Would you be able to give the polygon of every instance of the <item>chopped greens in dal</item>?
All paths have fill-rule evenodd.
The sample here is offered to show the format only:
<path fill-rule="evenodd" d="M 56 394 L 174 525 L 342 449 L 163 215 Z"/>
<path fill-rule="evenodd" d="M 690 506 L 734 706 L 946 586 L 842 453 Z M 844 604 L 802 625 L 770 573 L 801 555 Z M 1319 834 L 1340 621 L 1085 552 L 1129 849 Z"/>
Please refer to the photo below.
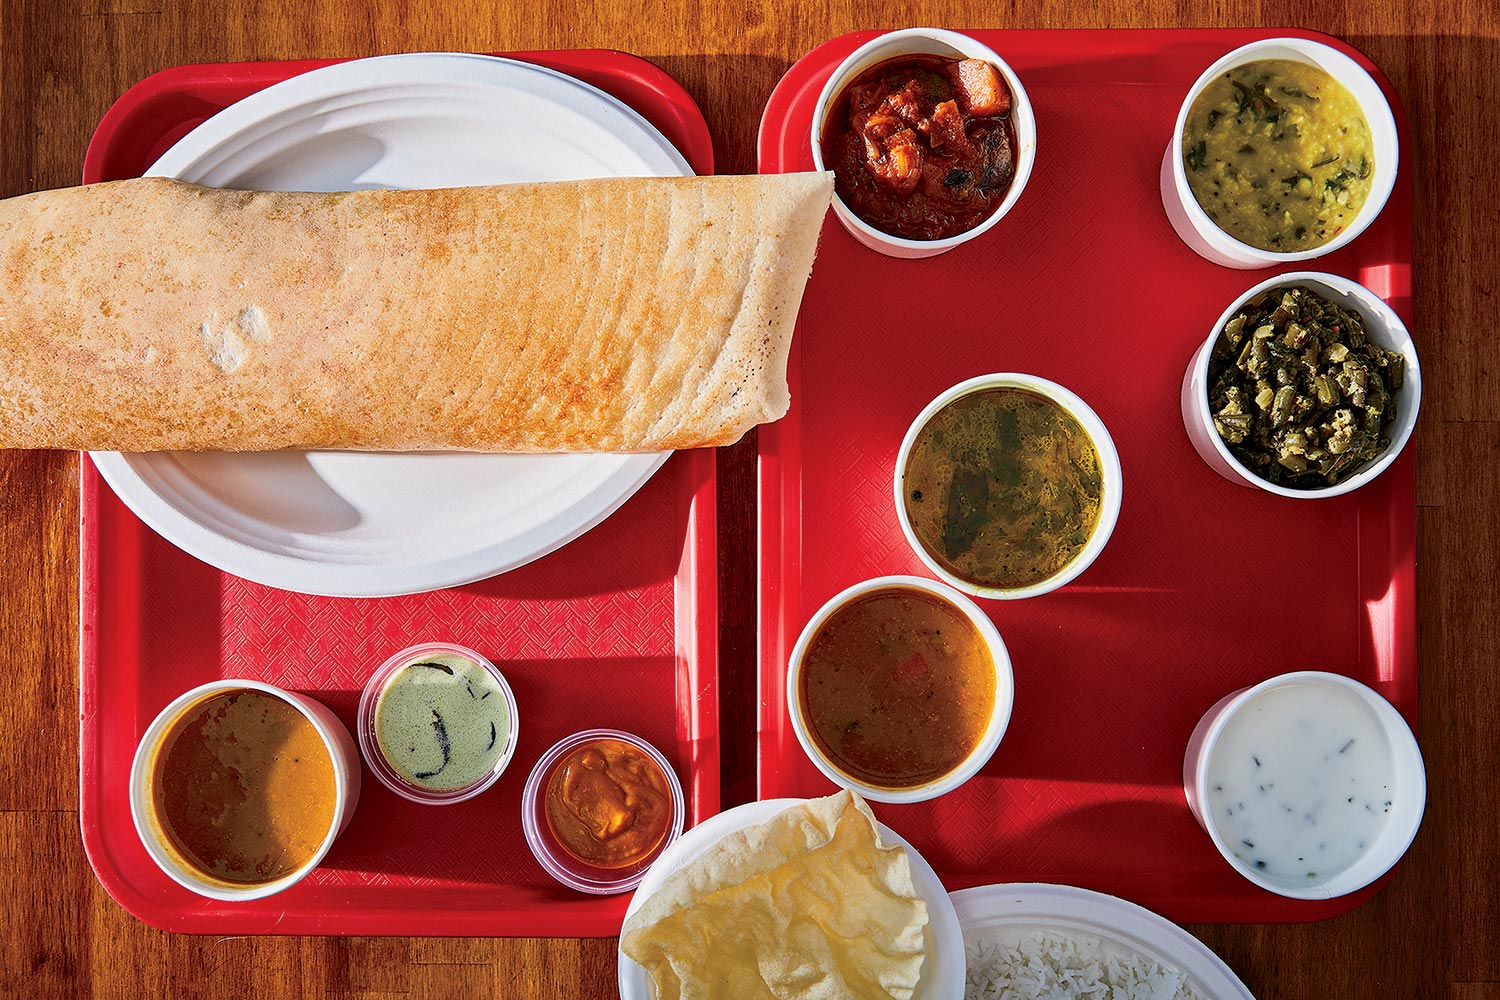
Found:
<path fill-rule="evenodd" d="M 1317 248 L 1341 234 L 1358 214 L 1371 189 L 1375 163 L 1371 132 L 1355 98 L 1319 67 L 1290 60 L 1261 60 L 1230 69 L 1209 82 L 1190 107 L 1182 139 L 1188 183 L 1199 205 L 1225 233 L 1249 245 L 1272 252 L 1296 252 Z"/>

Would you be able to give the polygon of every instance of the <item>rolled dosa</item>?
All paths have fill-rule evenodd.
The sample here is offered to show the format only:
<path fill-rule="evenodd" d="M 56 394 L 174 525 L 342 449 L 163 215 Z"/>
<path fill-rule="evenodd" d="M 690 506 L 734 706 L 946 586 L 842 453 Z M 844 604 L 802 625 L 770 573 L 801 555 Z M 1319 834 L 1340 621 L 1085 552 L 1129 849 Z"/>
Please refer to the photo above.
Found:
<path fill-rule="evenodd" d="M 643 452 L 734 443 L 750 426 L 782 416 L 790 401 L 784 373 L 795 319 L 831 194 L 831 174 L 767 176 L 628 178 L 435 190 L 298 193 L 230 191 L 150 177 L 39 193 L 0 202 L 0 446 L 136 451 L 301 449 Z"/>

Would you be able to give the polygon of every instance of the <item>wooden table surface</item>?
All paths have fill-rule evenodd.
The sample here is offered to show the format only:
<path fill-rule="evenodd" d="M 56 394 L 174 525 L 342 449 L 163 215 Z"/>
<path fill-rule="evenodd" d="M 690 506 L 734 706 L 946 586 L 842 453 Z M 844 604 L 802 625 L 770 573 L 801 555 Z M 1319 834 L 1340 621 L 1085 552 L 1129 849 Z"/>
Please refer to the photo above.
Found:
<path fill-rule="evenodd" d="M 1497 561 L 1500 551 L 1500 392 L 1497 211 L 1500 165 L 1500 6 L 1495 0 L 1419 0 L 1320 5 L 1312 0 L 1223 0 L 1170 4 L 1109 0 L 1047 6 L 1023 1 L 989 7 L 949 0 L 915 5 L 891 17 L 854 3 L 670 3 L 666 9 L 632 0 L 552 8 L 543 3 L 409 0 L 214 4 L 161 0 L 2 0 L 0 12 L 0 196 L 75 184 L 92 128 L 119 93 L 153 71 L 188 62 L 353 56 L 409 51 L 611 47 L 646 56 L 684 83 L 711 123 L 719 172 L 753 172 L 755 124 L 774 83 L 795 59 L 828 37 L 855 29 L 927 23 L 956 27 L 1123 27 L 1296 25 L 1336 34 L 1365 51 L 1393 81 L 1410 117 L 1412 141 L 1401 166 L 1415 179 L 1415 310 L 1426 388 L 1417 436 L 1421 735 L 1431 784 L 1425 824 L 1400 871 L 1381 894 L 1346 916 L 1310 925 L 1208 925 L 1189 928 L 1217 951 L 1261 999 L 1405 997 L 1500 1000 L 1500 776 Z M 83 853 L 77 818 L 77 456 L 68 453 L 0 452 L 0 636 L 10 652 L 0 717 L 0 996 L 233 996 L 253 989 L 266 996 L 597 998 L 615 996 L 614 940 L 218 938 L 167 935 L 130 918 L 96 883 Z M 754 703 L 754 434 L 718 455 L 722 698 Z M 752 758 L 725 752 L 725 806 L 753 798 Z M 726 745 L 749 746 L 752 713 L 725 712 Z"/>

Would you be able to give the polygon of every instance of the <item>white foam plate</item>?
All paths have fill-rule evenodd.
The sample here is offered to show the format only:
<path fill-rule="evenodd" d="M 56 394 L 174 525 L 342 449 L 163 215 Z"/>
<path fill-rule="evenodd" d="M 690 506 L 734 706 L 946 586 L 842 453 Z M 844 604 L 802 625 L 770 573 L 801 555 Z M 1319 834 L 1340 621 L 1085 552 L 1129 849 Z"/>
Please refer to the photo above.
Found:
<path fill-rule="evenodd" d="M 546 456 L 282 451 L 245 454 L 212 453 L 92 454 L 102 477 L 142 520 L 180 548 L 226 572 L 284 589 L 331 596 L 388 596 L 463 584 L 515 568 L 567 543 L 603 520 L 635 492 L 665 461 L 667 454 Z M 686 175 L 693 172 L 678 151 L 645 119 L 615 98 L 564 74 L 507 59 L 459 54 L 409 54 L 353 61 L 309 72 L 268 88 L 227 108 L 184 137 L 147 172 L 211 186 L 271 190 L 333 190 L 442 187 L 602 176 Z"/>
<path fill-rule="evenodd" d="M 1210 948 L 1175 924 L 1138 905 L 1113 896 L 1071 886 L 1036 883 L 986 885 L 951 893 L 965 945 L 985 938 L 1009 946 L 1036 931 L 1052 931 L 1077 937 L 1099 938 L 1103 949 L 1124 958 L 1135 954 L 1185 972 L 1195 993 L 1206 1000 L 1255 1000 L 1250 991 Z"/>
<path fill-rule="evenodd" d="M 882 823 L 877 825 L 884 844 L 901 844 L 908 849 L 914 887 L 928 905 L 929 922 L 925 930 L 926 958 L 914 1000 L 960 1000 L 964 991 L 965 961 L 961 932 L 954 905 L 934 870 L 909 843 Z M 807 799 L 785 798 L 758 801 L 733 808 L 710 818 L 682 835 L 657 858 L 636 890 L 626 913 L 627 918 L 638 910 L 672 873 L 687 865 L 731 832 L 764 822 L 789 807 L 805 803 Z M 618 956 L 618 982 L 621 1000 L 654 1000 L 654 990 L 645 969 L 621 951 Z"/>

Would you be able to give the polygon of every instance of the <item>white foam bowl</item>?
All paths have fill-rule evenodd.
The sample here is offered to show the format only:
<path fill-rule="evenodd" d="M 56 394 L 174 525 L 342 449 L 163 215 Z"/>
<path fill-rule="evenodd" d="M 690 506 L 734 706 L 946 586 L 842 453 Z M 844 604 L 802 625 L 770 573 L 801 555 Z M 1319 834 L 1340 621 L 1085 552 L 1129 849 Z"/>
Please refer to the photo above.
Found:
<path fill-rule="evenodd" d="M 290 888 L 316 868 L 351 820 L 360 795 L 361 771 L 359 754 L 349 731 L 332 711 L 318 701 L 258 681 L 239 679 L 226 679 L 203 684 L 178 697 L 160 712 L 141 738 L 132 765 L 130 780 L 130 801 L 133 823 L 150 858 L 162 871 L 180 885 L 200 895 L 222 901 L 244 901 L 267 897 Z M 170 728 L 187 712 L 206 699 L 222 692 L 247 689 L 262 692 L 288 703 L 306 717 L 320 737 L 333 762 L 335 801 L 333 820 L 318 849 L 303 866 L 279 880 L 239 887 L 207 878 L 181 863 L 161 842 L 154 816 L 151 782 L 159 745 Z"/>
<path fill-rule="evenodd" d="M 1181 385 L 1180 406 L 1185 429 L 1194 449 L 1210 468 L 1231 482 L 1295 499 L 1317 499 L 1343 495 L 1369 482 L 1390 467 L 1412 436 L 1421 402 L 1421 373 L 1415 345 L 1402 320 L 1388 304 L 1366 287 L 1341 276 L 1320 272 L 1292 272 L 1268 279 L 1247 290 L 1223 312 L 1189 362 Z M 1319 489 L 1296 489 L 1273 484 L 1246 468 L 1235 458 L 1215 429 L 1208 397 L 1208 375 L 1213 347 L 1225 325 L 1245 304 L 1264 291 L 1301 284 L 1363 317 L 1370 342 L 1403 355 L 1405 362 L 1403 387 L 1395 393 L 1398 413 L 1387 429 L 1392 444 L 1382 455 L 1336 485 Z"/>
<path fill-rule="evenodd" d="M 841 787 L 852 789 L 869 799 L 897 804 L 931 800 L 960 786 L 985 765 L 997 749 L 1007 727 L 1014 703 L 1014 678 L 1007 649 L 992 621 L 974 602 L 945 584 L 915 576 L 887 576 L 870 579 L 849 587 L 826 602 L 804 627 L 791 653 L 786 682 L 786 701 L 794 731 L 805 753 L 823 775 Z M 837 610 L 858 597 L 887 587 L 919 590 L 943 600 L 965 615 L 983 637 L 995 668 L 995 702 L 986 728 L 977 744 L 961 764 L 949 773 L 922 785 L 897 789 L 872 785 L 843 772 L 824 755 L 814 742 L 803 714 L 800 693 L 800 677 L 807 649 L 816 633 Z"/>
<path fill-rule="evenodd" d="M 974 377 L 956 384 L 933 399 L 911 423 L 898 452 L 893 479 L 896 513 L 906 540 L 928 570 L 945 583 L 968 594 L 984 598 L 1007 600 L 1040 596 L 1064 586 L 1085 571 L 1102 552 L 1119 518 L 1122 492 L 1122 470 L 1116 446 L 1102 420 L 1080 397 L 1057 383 L 1037 376 L 1019 373 L 996 373 Z M 1099 518 L 1087 543 L 1075 558 L 1051 577 L 1028 586 L 1008 588 L 992 587 L 961 578 L 943 567 L 919 540 L 905 508 L 905 473 L 910 453 L 921 430 L 936 413 L 959 398 L 977 392 L 1000 388 L 1023 389 L 1048 399 L 1070 414 L 1088 434 L 1099 458 L 1103 492 Z"/>
<path fill-rule="evenodd" d="M 1258 684 L 1230 693 L 1213 705 L 1198 722 L 1187 744 L 1183 767 L 1184 790 L 1191 810 L 1225 860 L 1241 875 L 1259 887 L 1289 898 L 1323 900 L 1352 893 L 1381 877 L 1398 862 L 1414 839 L 1425 809 L 1426 793 L 1425 767 L 1417 741 L 1401 714 L 1383 697 L 1364 684 L 1342 675 L 1318 671 L 1299 671 L 1273 677 Z M 1312 684 L 1332 686 L 1352 693 L 1368 707 L 1389 742 L 1393 765 L 1392 809 L 1381 832 L 1363 854 L 1344 869 L 1314 883 L 1284 883 L 1269 877 L 1237 858 L 1203 808 L 1208 796 L 1209 767 L 1217 742 L 1231 719 L 1265 692 L 1281 687 Z"/>
<path fill-rule="evenodd" d="M 1399 142 L 1394 116 L 1386 97 L 1374 79 L 1349 56 L 1325 44 L 1304 39 L 1284 37 L 1255 41 L 1230 52 L 1209 66 L 1190 89 L 1180 109 L 1160 168 L 1160 193 L 1164 209 L 1174 230 L 1187 246 L 1211 262 L 1232 268 L 1253 269 L 1312 259 L 1336 251 L 1360 235 L 1378 217 L 1394 187 L 1399 161 Z M 1223 231 L 1199 205 L 1188 183 L 1183 150 L 1183 132 L 1192 103 L 1212 78 L 1251 61 L 1283 59 L 1317 66 L 1350 92 L 1362 111 L 1370 129 L 1375 162 L 1371 189 L 1362 208 L 1341 234 L 1317 248 L 1295 252 L 1271 252 L 1246 244 Z"/>
<path fill-rule="evenodd" d="M 996 52 L 969 36 L 943 29 L 918 27 L 888 32 L 858 47 L 836 68 L 817 99 L 809 136 L 815 169 L 826 170 L 821 147 L 824 122 L 828 111 L 846 85 L 865 70 L 881 62 L 903 56 L 920 54 L 984 60 L 997 68 L 1012 93 L 1012 108 L 1010 115 L 1016 139 L 1014 174 L 1008 192 L 995 212 L 971 230 L 938 240 L 910 240 L 885 233 L 856 216 L 835 192 L 832 205 L 839 220 L 859 242 L 887 256 L 909 259 L 925 258 L 946 252 L 992 229 L 1015 205 L 1031 174 L 1036 158 L 1036 124 L 1031 102 L 1018 76 Z"/>

